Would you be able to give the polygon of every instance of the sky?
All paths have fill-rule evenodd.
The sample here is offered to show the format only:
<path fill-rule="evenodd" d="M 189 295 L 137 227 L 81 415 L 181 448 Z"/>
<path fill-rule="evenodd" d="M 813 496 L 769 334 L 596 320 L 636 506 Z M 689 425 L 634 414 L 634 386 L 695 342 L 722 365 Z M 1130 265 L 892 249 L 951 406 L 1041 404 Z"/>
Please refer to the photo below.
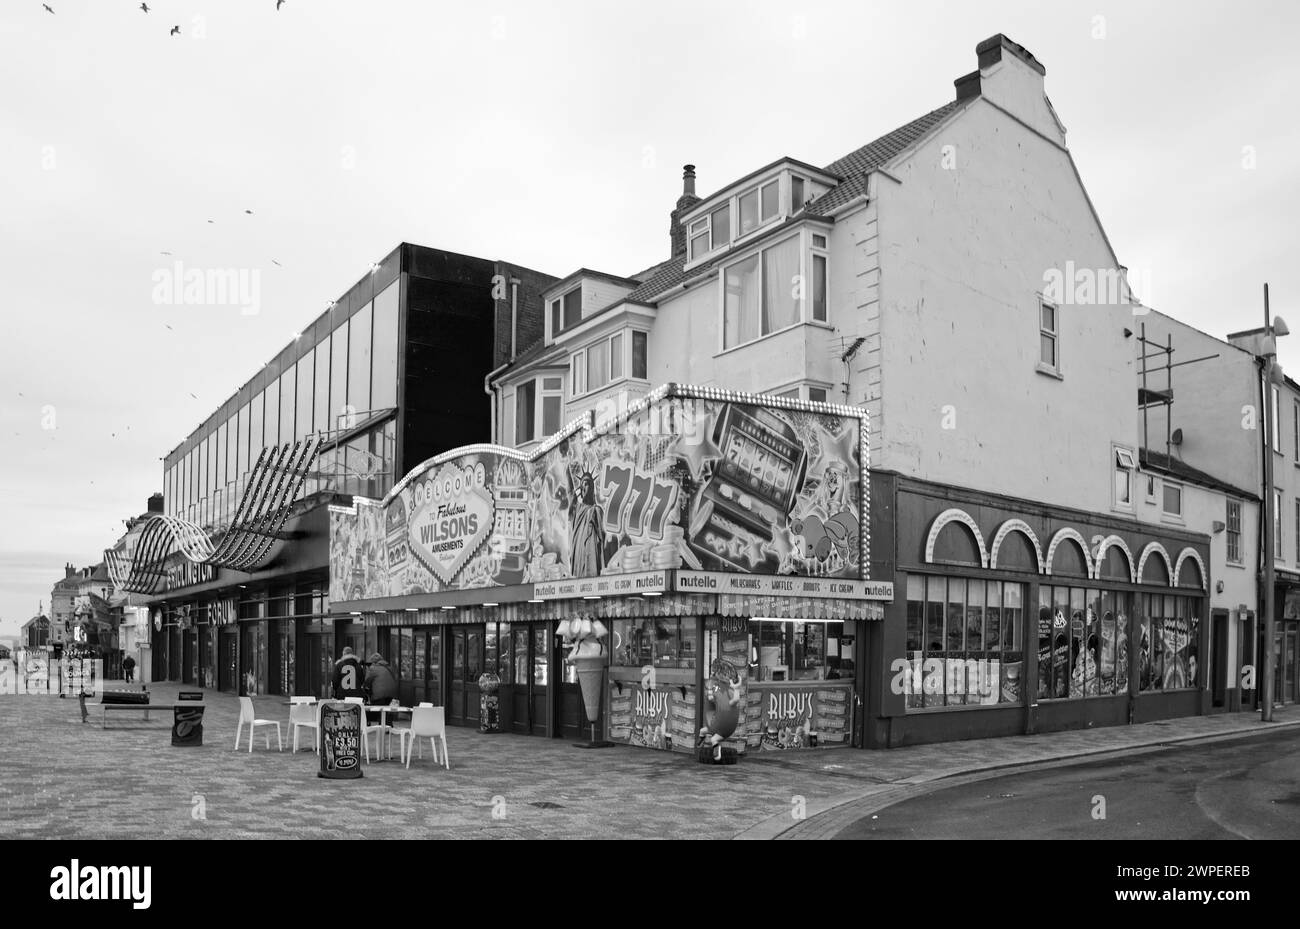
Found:
<path fill-rule="evenodd" d="M 1068 133 L 1067 142 L 1108 236 L 1144 302 L 1215 335 L 1263 324 L 1262 283 L 1298 335 L 1280 341 L 1280 363 L 1300 376 L 1300 267 L 1294 223 L 1300 212 L 1300 127 L 1290 103 L 1300 82 L 1300 5 L 1293 2 L 906 2 L 444 2 L 385 0 L 169 0 L 67 0 L 2 0 L 0 13 L 0 399 L 0 636 L 13 633 L 45 603 L 65 563 L 93 565 L 162 486 L 161 459 L 331 302 L 402 241 L 503 260 L 562 276 L 582 266 L 627 275 L 668 257 L 668 214 L 681 190 L 681 165 L 695 163 L 702 195 L 783 155 L 822 165 L 954 98 L 953 80 L 976 69 L 976 43 L 1001 31 L 1027 48 L 1047 67 L 1046 90 Z M 180 263 L 187 269 L 242 269 L 257 286 L 257 307 L 193 305 L 159 296 L 156 277 Z"/>

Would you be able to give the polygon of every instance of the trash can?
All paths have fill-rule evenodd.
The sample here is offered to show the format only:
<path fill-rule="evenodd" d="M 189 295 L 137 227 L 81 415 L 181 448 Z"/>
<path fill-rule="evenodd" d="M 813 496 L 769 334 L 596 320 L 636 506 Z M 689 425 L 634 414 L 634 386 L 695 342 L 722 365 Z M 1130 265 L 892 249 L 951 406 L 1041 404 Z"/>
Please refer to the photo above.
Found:
<path fill-rule="evenodd" d="M 363 706 L 358 704 L 333 701 L 320 704 L 320 734 L 321 744 L 319 777 L 339 779 L 362 778 L 360 756 Z"/>
<path fill-rule="evenodd" d="M 202 723 L 205 708 L 202 702 L 205 695 L 201 692 L 190 692 L 180 691 L 173 709 L 174 713 L 171 744 L 175 746 L 190 747 L 201 746 L 203 734 Z"/>
<path fill-rule="evenodd" d="M 480 733 L 500 733 L 499 697 L 500 679 L 498 675 L 492 672 L 485 672 L 477 679 L 480 692 Z"/>

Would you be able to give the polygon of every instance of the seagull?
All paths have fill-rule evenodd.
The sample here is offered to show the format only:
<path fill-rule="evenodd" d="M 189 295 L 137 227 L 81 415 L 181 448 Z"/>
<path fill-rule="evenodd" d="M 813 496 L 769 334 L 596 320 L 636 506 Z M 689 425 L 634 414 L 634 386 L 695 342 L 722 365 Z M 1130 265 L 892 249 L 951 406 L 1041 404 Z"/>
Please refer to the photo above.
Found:
<path fill-rule="evenodd" d="M 170 31 L 169 35 L 175 35 L 180 34 L 180 29 L 179 25 L 174 25 Z"/>
<path fill-rule="evenodd" d="M 281 263 L 274 259 L 272 259 L 272 263 L 278 267 L 282 267 Z"/>
<path fill-rule="evenodd" d="M 253 211 L 246 209 L 244 210 L 245 214 L 252 215 L 253 215 Z"/>
<path fill-rule="evenodd" d="M 276 5 L 276 10 L 278 11 L 285 1 L 286 0 L 277 0 Z"/>
<path fill-rule="evenodd" d="M 216 222 L 210 219 L 206 221 L 210 224 L 214 224 L 214 222 Z"/>
<path fill-rule="evenodd" d="M 190 395 L 192 398 L 197 399 L 198 399 L 196 395 L 194 395 L 191 391 Z"/>
<path fill-rule="evenodd" d="M 146 3 L 141 2 L 140 7 L 141 10 L 146 13 L 150 12 L 149 8 Z"/>
<path fill-rule="evenodd" d="M 172 328 L 169 324 L 165 324 L 165 327 L 170 330 L 173 331 L 174 331 L 173 326 Z"/>
<path fill-rule="evenodd" d="M 42 3 L 43 7 L 49 14 L 53 14 L 56 12 L 47 4 Z"/>

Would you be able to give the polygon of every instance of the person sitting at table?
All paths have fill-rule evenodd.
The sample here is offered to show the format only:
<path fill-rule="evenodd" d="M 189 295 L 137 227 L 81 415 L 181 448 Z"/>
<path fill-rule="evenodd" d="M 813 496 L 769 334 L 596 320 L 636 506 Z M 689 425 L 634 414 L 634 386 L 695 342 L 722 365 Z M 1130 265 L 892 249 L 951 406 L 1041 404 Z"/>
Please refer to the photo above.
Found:
<path fill-rule="evenodd" d="M 380 653 L 374 653 L 370 657 L 363 687 L 369 695 L 369 702 L 373 705 L 387 705 L 397 698 L 398 694 L 397 682 L 389 664 Z M 367 715 L 371 722 L 378 722 L 381 714 L 374 712 Z"/>
<path fill-rule="evenodd" d="M 360 660 L 353 652 L 352 647 L 348 646 L 343 649 L 342 656 L 336 661 L 333 676 L 334 699 L 343 699 L 349 697 L 363 697 L 362 670 L 362 664 Z"/>

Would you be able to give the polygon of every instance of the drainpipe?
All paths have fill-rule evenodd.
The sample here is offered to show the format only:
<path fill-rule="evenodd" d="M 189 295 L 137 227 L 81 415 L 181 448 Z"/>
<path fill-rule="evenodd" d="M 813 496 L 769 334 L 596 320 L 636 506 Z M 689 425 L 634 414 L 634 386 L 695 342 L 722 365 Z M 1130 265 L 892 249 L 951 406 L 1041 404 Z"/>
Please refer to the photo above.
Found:
<path fill-rule="evenodd" d="M 491 441 L 496 444 L 497 404 L 497 396 L 495 388 L 491 384 L 494 378 L 510 366 L 513 362 L 506 362 L 487 374 L 484 379 L 484 392 L 490 399 L 491 412 L 490 417 Z"/>
<path fill-rule="evenodd" d="M 517 355 L 517 334 L 518 312 L 518 289 L 520 281 L 517 279 L 511 279 L 511 333 L 510 360 L 513 361 Z"/>

